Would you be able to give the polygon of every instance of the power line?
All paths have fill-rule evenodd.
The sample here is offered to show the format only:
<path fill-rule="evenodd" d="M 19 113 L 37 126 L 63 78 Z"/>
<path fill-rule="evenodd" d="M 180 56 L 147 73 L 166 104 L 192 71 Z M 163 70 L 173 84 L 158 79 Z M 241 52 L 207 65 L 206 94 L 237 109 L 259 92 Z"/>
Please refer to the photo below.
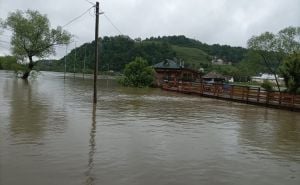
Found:
<path fill-rule="evenodd" d="M 83 16 L 91 10 L 89 9 L 91 9 L 95 6 L 93 6 L 91 7 L 85 11 L 85 12 L 78 16 L 73 19 L 64 25 L 63 24 L 62 28 L 67 26 L 75 21 Z"/>
<path fill-rule="evenodd" d="M 0 42 L 6 43 L 10 44 L 10 42 L 2 40 L 0 40 Z"/>
<path fill-rule="evenodd" d="M 94 7 L 95 5 L 95 3 L 90 2 L 92 1 L 86 0 L 85 1 L 93 5 Z"/>
<path fill-rule="evenodd" d="M 15 31 L 11 28 L 9 27 L 2 27 L 2 29 L 11 31 Z"/>
<path fill-rule="evenodd" d="M 9 38 L 11 38 L 11 36 L 2 34 L 0 34 L 0 38 L 2 36 Z"/>
<path fill-rule="evenodd" d="M 80 15 L 71 20 L 64 25 L 63 24 L 62 28 L 67 26 L 83 16 L 90 11 L 90 9 L 94 8 L 94 5 L 96 5 L 90 2 L 89 3 L 93 4 L 93 6 L 89 8 L 84 12 Z M 10 31 L 14 31 L 14 30 L 8 27 L 4 27 L 1 29 L 5 29 Z"/>
<path fill-rule="evenodd" d="M 105 13 L 104 15 L 105 17 L 109 22 L 120 34 L 120 35 L 124 35 L 120 30 L 111 20 Z"/>
<path fill-rule="evenodd" d="M 64 48 L 64 46 L 58 45 L 54 45 L 54 47 L 59 48 Z"/>
<path fill-rule="evenodd" d="M 0 45 L 1 48 L 9 50 L 10 48 Z"/>
<path fill-rule="evenodd" d="M 92 17 L 94 17 L 94 14 L 96 13 L 92 14 L 91 13 L 89 9 L 89 15 Z"/>

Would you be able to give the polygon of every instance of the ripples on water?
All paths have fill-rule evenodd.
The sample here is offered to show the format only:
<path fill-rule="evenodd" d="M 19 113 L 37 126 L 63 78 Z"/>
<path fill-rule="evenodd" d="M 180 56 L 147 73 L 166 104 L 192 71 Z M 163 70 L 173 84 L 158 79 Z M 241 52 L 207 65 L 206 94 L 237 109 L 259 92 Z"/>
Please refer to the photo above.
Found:
<path fill-rule="evenodd" d="M 19 79 L 12 78 L 12 73 L 0 71 L 0 185 L 25 184 L 146 184 L 271 184 L 298 184 L 300 180 L 300 117 L 299 113 L 285 111 L 192 96 L 162 91 L 158 89 L 138 89 L 118 87 L 114 80 L 101 80 L 98 93 L 99 103 L 95 108 L 92 104 L 92 80 L 78 78 L 74 79 L 68 76 L 65 81 L 62 73 L 48 73 L 44 72 L 35 80 L 31 80 L 27 83 Z"/>

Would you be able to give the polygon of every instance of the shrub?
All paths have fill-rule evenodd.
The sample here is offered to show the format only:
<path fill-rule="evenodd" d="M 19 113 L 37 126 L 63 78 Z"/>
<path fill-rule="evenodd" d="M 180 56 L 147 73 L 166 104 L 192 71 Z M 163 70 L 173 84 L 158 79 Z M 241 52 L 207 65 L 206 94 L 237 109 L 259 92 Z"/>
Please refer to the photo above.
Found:
<path fill-rule="evenodd" d="M 270 81 L 266 80 L 265 79 L 261 85 L 261 87 L 265 89 L 267 91 L 273 91 L 273 85 Z"/>
<path fill-rule="evenodd" d="M 286 59 L 282 65 L 281 64 L 280 71 L 281 75 L 284 77 L 285 84 L 289 93 L 294 93 L 298 94 L 300 85 L 300 53 L 296 54 L 296 53 Z"/>
<path fill-rule="evenodd" d="M 148 87 L 153 84 L 154 78 L 154 69 L 150 66 L 148 65 L 147 61 L 139 57 L 138 56 L 135 60 L 126 65 L 124 71 L 124 76 L 120 79 L 119 80 L 120 83 L 125 86 L 138 87 Z"/>

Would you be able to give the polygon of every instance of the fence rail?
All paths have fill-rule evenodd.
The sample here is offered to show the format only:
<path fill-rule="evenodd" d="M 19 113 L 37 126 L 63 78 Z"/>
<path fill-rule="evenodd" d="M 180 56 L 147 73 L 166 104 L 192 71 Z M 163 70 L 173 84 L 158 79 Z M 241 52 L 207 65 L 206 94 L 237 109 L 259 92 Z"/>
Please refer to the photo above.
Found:
<path fill-rule="evenodd" d="M 221 84 L 209 84 L 205 83 L 185 82 L 181 82 L 167 81 L 162 85 L 162 89 L 166 90 L 173 91 L 190 94 L 195 94 L 207 97 L 236 101 L 240 102 L 277 108 L 287 109 L 295 111 L 300 111 L 300 95 L 296 95 L 283 92 L 272 91 L 272 92 L 265 91 L 263 88 L 237 85 Z"/>

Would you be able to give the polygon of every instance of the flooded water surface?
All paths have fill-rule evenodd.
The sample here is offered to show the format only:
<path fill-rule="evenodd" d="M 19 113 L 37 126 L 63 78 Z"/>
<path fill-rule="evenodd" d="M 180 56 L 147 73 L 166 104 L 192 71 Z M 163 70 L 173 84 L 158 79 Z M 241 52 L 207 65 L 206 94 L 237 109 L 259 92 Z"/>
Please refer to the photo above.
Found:
<path fill-rule="evenodd" d="M 98 88 L 98 106 L 92 106 L 92 81 L 87 79 L 67 77 L 64 81 L 63 74 L 59 73 L 42 72 L 37 79 L 26 81 L 14 78 L 11 72 L 0 71 L 0 185 L 51 185 L 55 184 L 82 185 L 88 184 L 121 185 L 197 185 L 201 184 L 244 185 L 262 184 L 267 185 L 291 185 L 300 184 L 300 114 L 298 113 L 224 101 L 163 91 L 159 89 L 139 89 L 119 87 L 114 80 L 100 80 Z"/>

